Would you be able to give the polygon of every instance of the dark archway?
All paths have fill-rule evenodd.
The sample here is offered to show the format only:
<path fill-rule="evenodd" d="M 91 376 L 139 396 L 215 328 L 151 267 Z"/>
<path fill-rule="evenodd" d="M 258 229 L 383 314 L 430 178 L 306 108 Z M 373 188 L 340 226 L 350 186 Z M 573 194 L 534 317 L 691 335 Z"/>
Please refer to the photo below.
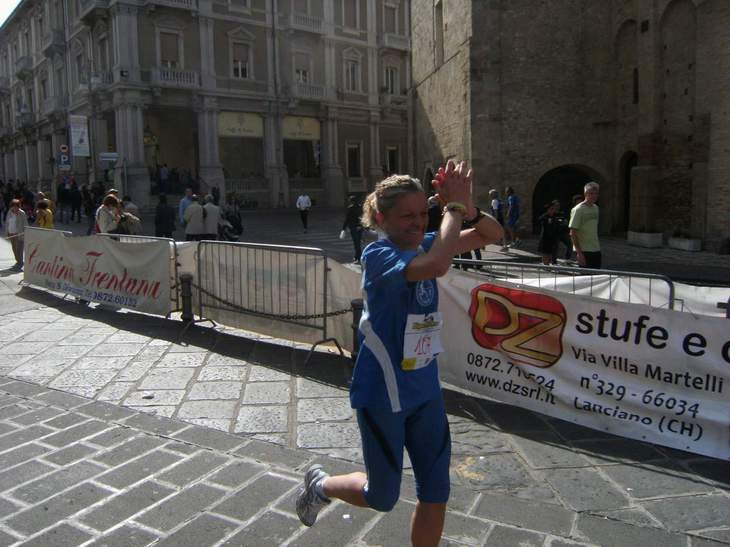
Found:
<path fill-rule="evenodd" d="M 548 203 L 555 199 L 560 200 L 561 210 L 567 217 L 573 206 L 573 197 L 578 195 L 582 196 L 584 185 L 592 180 L 601 183 L 595 172 L 585 167 L 573 165 L 565 165 L 553 169 L 544 174 L 538 182 L 533 193 L 532 205 L 533 215 L 532 221 L 533 233 L 538 233 L 539 229 L 537 220 L 545 210 Z"/>
<path fill-rule="evenodd" d="M 622 232 L 627 232 L 629 227 L 630 219 L 631 193 L 632 171 L 638 164 L 638 153 L 631 151 L 624 153 L 621 164 L 621 178 L 622 180 L 621 189 L 623 196 L 621 202 L 623 206 L 619 218 L 619 227 Z"/>

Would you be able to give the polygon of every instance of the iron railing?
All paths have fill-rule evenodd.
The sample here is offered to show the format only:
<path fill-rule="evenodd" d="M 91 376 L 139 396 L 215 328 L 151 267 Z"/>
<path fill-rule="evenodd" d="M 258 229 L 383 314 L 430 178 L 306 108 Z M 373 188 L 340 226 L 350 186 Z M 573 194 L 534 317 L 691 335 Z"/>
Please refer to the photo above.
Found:
<path fill-rule="evenodd" d="M 237 313 L 286 323 L 320 331 L 322 338 L 313 345 L 312 349 L 321 343 L 332 341 L 340 348 L 339 342 L 328 336 L 327 318 L 351 312 L 351 307 L 332 311 L 328 310 L 328 258 L 323 249 L 239 242 L 201 241 L 198 246 L 197 283 L 194 287 L 198 294 L 198 314 L 202 320 L 208 318 L 208 310 Z"/>
<path fill-rule="evenodd" d="M 632 302 L 632 285 L 639 279 L 648 280 L 648 305 L 655 308 L 666 308 L 674 310 L 677 303 L 684 304 L 680 301 L 675 301 L 675 289 L 673 281 L 666 275 L 609 270 L 579 268 L 489 260 L 454 259 L 453 263 L 458 267 L 471 269 L 475 272 L 496 279 L 500 279 L 514 283 L 525 285 L 528 280 L 537 282 L 537 288 L 566 292 L 574 294 L 584 286 L 576 284 L 576 278 L 587 279 L 588 296 L 594 296 L 594 289 L 604 291 L 608 286 L 608 299 L 604 294 L 598 297 L 612 301 L 647 304 L 634 298 Z M 624 280 L 627 286 L 627 291 L 616 291 L 613 283 L 617 280 Z M 572 279 L 572 284 L 558 283 L 558 279 Z M 604 279 L 606 283 L 594 284 L 594 279 L 598 277 Z M 665 289 L 661 294 L 658 287 Z"/>

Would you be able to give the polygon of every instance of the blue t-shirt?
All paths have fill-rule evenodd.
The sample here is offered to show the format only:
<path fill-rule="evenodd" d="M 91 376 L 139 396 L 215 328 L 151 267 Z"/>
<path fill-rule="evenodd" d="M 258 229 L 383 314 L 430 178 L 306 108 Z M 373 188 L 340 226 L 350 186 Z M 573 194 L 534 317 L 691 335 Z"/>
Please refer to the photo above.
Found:
<path fill-rule="evenodd" d="M 437 396 L 440 391 L 436 358 L 422 368 L 407 371 L 402 369 L 404 337 L 408 314 L 433 314 L 438 308 L 438 293 L 436 279 L 408 283 L 405 272 L 408 265 L 419 253 L 429 251 L 435 239 L 437 233 L 427 233 L 418 252 L 400 250 L 388 239 L 379 240 L 367 246 L 362 254 L 363 274 L 364 310 L 360 325 L 361 348 L 356 362 L 350 394 L 352 408 L 390 409 L 395 412 L 412 408 Z"/>
<path fill-rule="evenodd" d="M 507 202 L 509 209 L 509 220 L 515 220 L 519 218 L 520 212 L 519 198 L 513 194 L 507 197 Z"/>

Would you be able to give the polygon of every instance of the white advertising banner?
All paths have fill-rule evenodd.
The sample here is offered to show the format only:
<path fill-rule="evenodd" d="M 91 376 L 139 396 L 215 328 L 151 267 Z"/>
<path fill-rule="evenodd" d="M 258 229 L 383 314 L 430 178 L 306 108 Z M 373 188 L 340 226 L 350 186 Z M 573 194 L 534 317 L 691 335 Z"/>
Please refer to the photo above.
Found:
<path fill-rule="evenodd" d="M 730 459 L 730 321 L 723 318 L 697 316 L 638 304 L 620 303 L 491 281 L 467 274 L 451 274 L 439 281 L 445 352 L 438 358 L 443 381 L 468 391 L 613 434 L 719 458 Z"/>
<path fill-rule="evenodd" d="M 59 231 L 28 228 L 25 233 L 25 258 L 24 281 L 33 285 L 69 294 L 88 301 L 107 304 L 153 314 L 166 315 L 171 310 L 170 265 L 170 247 L 167 241 L 144 243 L 121 243 L 107 237 L 94 236 L 82 237 L 66 237 Z"/>
<path fill-rule="evenodd" d="M 89 136 L 87 118 L 86 116 L 76 115 L 68 115 L 71 143 L 71 152 L 74 157 L 89 157 L 90 153 Z"/>

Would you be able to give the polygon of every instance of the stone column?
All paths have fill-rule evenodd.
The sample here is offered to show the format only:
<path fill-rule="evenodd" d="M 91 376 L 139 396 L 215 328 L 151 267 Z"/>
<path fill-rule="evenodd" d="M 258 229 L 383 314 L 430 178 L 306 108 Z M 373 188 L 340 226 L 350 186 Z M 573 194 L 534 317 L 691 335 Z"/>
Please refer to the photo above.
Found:
<path fill-rule="evenodd" d="M 370 142 L 369 147 L 370 151 L 369 158 L 370 165 L 368 174 L 372 185 L 383 178 L 383 174 L 380 149 L 380 114 L 376 111 L 371 111 L 369 127 L 370 131 Z"/>
<path fill-rule="evenodd" d="M 45 187 L 44 191 L 49 190 L 53 192 L 54 188 L 53 179 L 53 164 L 49 161 L 52 155 L 51 148 L 50 136 L 41 136 L 37 145 L 37 161 L 40 183 Z"/>
<path fill-rule="evenodd" d="M 24 161 L 27 184 L 29 188 L 39 187 L 37 175 L 35 168 L 36 160 L 36 154 L 35 145 L 27 141 L 26 141 L 23 148 L 24 156 Z"/>
<path fill-rule="evenodd" d="M 151 184 L 148 170 L 144 163 L 144 133 L 143 106 L 141 102 L 129 100 L 115 103 L 115 118 L 117 150 L 119 157 L 115 171 L 115 187 L 121 190 L 123 194 L 130 195 L 133 201 L 141 206 L 149 206 L 152 202 L 150 194 Z"/>
<path fill-rule="evenodd" d="M 209 190 L 216 185 L 219 189 L 221 196 L 225 197 L 225 180 L 219 156 L 218 125 L 218 107 L 216 99 L 212 97 L 202 97 L 199 106 L 196 111 L 197 115 L 199 158 L 198 175 L 204 182 L 205 187 Z"/>
<path fill-rule="evenodd" d="M 112 42 L 115 49 L 113 58 L 117 61 L 114 67 L 114 81 L 140 81 L 139 45 L 137 16 L 138 8 L 130 5 L 118 3 L 113 6 L 111 22 L 114 38 Z M 124 70 L 126 77 L 120 76 Z"/>
<path fill-rule="evenodd" d="M 201 82 L 203 90 L 214 90 L 216 86 L 215 61 L 214 40 L 214 20 L 209 17 L 198 16 L 200 40 L 201 70 Z"/>
<path fill-rule="evenodd" d="M 344 204 L 345 187 L 341 169 L 339 165 L 338 150 L 337 120 L 338 114 L 336 107 L 329 107 L 321 122 L 322 138 L 321 149 L 323 157 L 322 165 L 324 181 L 327 199 L 327 205 L 331 206 L 340 207 Z"/>
<path fill-rule="evenodd" d="M 13 158 L 15 180 L 24 180 L 27 178 L 26 176 L 24 156 L 24 150 L 22 146 L 18 146 L 14 143 Z"/>
<path fill-rule="evenodd" d="M 276 109 L 272 109 L 265 115 L 264 127 L 265 175 L 269 185 L 271 205 L 275 207 L 286 207 L 289 202 L 289 189 L 288 178 L 285 165 L 283 163 L 282 120 L 280 112 Z"/>

